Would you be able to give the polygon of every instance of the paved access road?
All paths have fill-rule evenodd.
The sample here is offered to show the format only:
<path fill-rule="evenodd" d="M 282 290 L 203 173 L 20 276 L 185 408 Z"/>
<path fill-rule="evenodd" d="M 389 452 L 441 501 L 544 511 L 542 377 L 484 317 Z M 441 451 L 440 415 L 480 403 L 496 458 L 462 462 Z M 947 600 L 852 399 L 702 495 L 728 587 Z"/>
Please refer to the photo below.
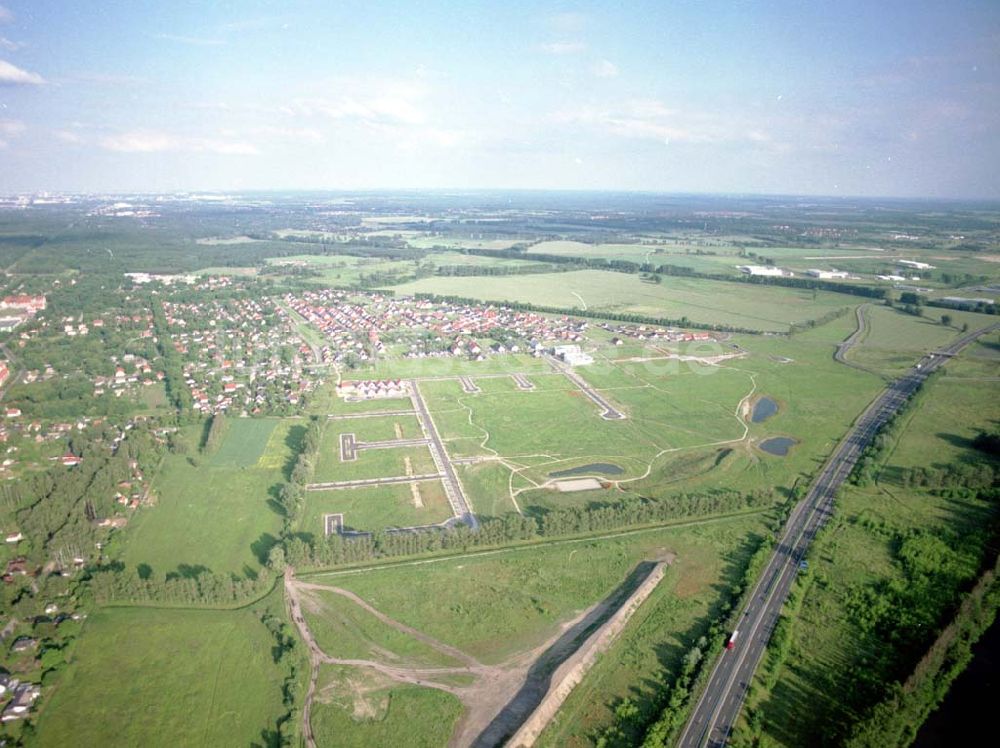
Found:
<path fill-rule="evenodd" d="M 1000 322 L 988 327 L 966 334 L 942 350 L 924 357 L 905 375 L 887 387 L 859 418 L 822 469 L 806 497 L 792 512 L 776 549 L 738 620 L 735 647 L 721 655 L 677 743 L 681 748 L 724 747 L 740 711 L 745 694 L 789 592 L 800 562 L 817 531 L 829 518 L 835 493 L 850 473 L 864 449 L 878 430 L 919 387 L 929 374 L 979 336 L 1000 328 Z"/>
<path fill-rule="evenodd" d="M 585 380 L 573 371 L 571 367 L 560 361 L 553 356 L 545 354 L 545 358 L 555 370 L 568 378 L 589 398 L 603 410 L 601 417 L 607 420 L 618 420 L 625 419 L 626 415 L 618 410 Z"/>
<path fill-rule="evenodd" d="M 467 524 L 474 530 L 478 530 L 479 524 L 471 508 L 436 426 L 417 386 L 417 382 L 411 380 L 409 384 L 411 391 L 411 399 L 422 429 L 430 441 L 428 445 L 437 468 L 442 475 L 442 483 L 454 515 Z"/>

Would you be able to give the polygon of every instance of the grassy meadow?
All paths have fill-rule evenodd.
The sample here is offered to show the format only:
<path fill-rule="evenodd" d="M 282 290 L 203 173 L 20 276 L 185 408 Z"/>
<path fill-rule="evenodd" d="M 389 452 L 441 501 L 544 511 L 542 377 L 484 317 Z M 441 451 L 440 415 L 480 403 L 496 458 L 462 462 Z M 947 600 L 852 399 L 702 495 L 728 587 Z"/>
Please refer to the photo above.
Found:
<path fill-rule="evenodd" d="M 386 678 L 355 669 L 335 666 L 324 666 L 321 672 L 317 703 L 313 705 L 311 725 L 318 744 L 350 748 L 368 748 L 372 746 L 405 746 L 409 748 L 439 748 L 446 744 L 462 712 L 462 705 L 455 696 L 438 690 L 398 684 Z"/>
<path fill-rule="evenodd" d="M 228 421 L 223 442 L 213 454 L 202 456 L 191 446 L 189 454 L 168 454 L 153 484 L 154 506 L 140 510 L 130 523 L 123 560 L 127 566 L 149 565 L 156 576 L 174 572 L 182 567 L 207 568 L 214 572 L 252 573 L 266 562 L 267 553 L 281 532 L 281 513 L 274 505 L 272 492 L 283 481 L 303 425 L 294 420 L 232 418 Z M 189 428 L 186 435 L 190 444 L 196 444 L 201 432 L 196 428 Z"/>
<path fill-rule="evenodd" d="M 170 610 L 139 608 L 106 608 L 93 611 L 72 654 L 70 663 L 38 717 L 34 746 L 143 746 L 216 745 L 267 746 L 282 710 L 281 685 L 285 672 L 272 658 L 273 639 L 253 610 L 219 611 Z"/>

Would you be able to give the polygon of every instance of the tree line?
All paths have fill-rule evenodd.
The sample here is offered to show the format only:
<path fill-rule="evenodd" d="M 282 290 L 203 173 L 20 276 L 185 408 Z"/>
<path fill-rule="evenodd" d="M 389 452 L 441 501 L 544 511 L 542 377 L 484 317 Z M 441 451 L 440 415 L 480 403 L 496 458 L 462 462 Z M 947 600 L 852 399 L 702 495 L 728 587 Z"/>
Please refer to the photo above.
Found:
<path fill-rule="evenodd" d="M 632 498 L 605 504 L 549 510 L 539 516 L 510 514 L 499 518 L 482 518 L 478 532 L 464 525 L 440 529 L 401 531 L 384 530 L 355 536 L 334 534 L 323 539 L 299 532 L 285 538 L 284 559 L 296 568 L 326 568 L 387 558 L 445 551 L 460 551 L 504 545 L 531 540 L 592 533 L 653 524 L 689 517 L 728 513 L 770 506 L 776 501 L 774 491 L 768 490 L 743 493 L 732 491 L 719 491 L 708 494 L 682 494 L 664 498 Z"/>

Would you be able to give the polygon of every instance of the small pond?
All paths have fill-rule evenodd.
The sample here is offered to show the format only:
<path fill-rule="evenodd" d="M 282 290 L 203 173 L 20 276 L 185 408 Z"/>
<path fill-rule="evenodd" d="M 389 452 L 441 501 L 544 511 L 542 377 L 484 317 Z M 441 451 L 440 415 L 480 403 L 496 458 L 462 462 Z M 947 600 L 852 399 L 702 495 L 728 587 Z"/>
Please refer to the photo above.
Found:
<path fill-rule="evenodd" d="M 777 456 L 786 456 L 793 445 L 797 444 L 797 440 L 787 437 L 772 437 L 760 443 L 759 448 L 768 453 Z"/>
<path fill-rule="evenodd" d="M 774 415 L 778 410 L 778 404 L 772 399 L 766 396 L 759 399 L 756 403 L 753 409 L 751 419 L 753 423 L 759 423 Z"/>
<path fill-rule="evenodd" d="M 594 463 L 556 472 L 549 473 L 549 477 L 558 478 L 597 473 L 608 475 L 619 475 L 624 473 L 624 469 L 617 465 L 609 463 Z"/>

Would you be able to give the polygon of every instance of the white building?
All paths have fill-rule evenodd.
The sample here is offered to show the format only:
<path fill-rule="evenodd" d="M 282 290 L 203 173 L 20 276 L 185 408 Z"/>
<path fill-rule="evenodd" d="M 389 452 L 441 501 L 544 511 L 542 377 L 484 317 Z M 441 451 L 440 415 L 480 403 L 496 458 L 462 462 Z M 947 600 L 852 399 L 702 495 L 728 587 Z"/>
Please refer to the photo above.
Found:
<path fill-rule="evenodd" d="M 835 269 L 831 270 L 811 269 L 807 269 L 806 274 L 812 277 L 820 279 L 845 279 L 849 277 L 849 273 L 845 271 L 840 271 Z"/>
<path fill-rule="evenodd" d="M 898 260 L 897 264 L 908 268 L 919 269 L 935 269 L 935 266 L 922 262 L 910 260 Z"/>
<path fill-rule="evenodd" d="M 793 273 L 777 267 L 752 265 L 741 265 L 736 267 L 745 274 L 753 276 L 780 277 L 793 275 Z"/>
<path fill-rule="evenodd" d="M 571 344 L 573 345 L 562 345 L 556 346 L 553 350 L 554 354 L 570 366 L 577 366 L 591 364 L 594 359 L 588 354 L 583 352 L 579 345 Z"/>
<path fill-rule="evenodd" d="M 903 276 L 897 275 L 893 275 L 875 275 L 876 279 L 884 281 L 903 281 L 907 279 Z"/>

